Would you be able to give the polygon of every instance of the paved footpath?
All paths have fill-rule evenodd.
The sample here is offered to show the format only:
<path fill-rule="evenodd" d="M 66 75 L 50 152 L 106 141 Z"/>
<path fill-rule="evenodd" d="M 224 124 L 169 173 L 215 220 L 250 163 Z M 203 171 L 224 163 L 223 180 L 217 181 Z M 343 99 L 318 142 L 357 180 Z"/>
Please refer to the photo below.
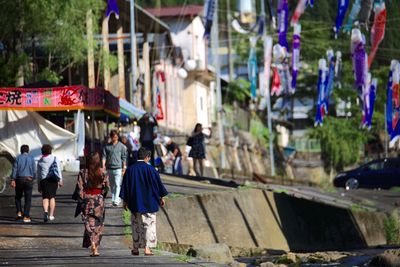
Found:
<path fill-rule="evenodd" d="M 132 256 L 130 253 L 131 239 L 124 236 L 125 226 L 122 219 L 123 208 L 112 208 L 109 204 L 111 199 L 107 198 L 105 229 L 100 248 L 101 257 L 89 257 L 89 250 L 81 247 L 82 243 L 83 226 L 80 216 L 74 218 L 76 204 L 71 198 L 77 175 L 73 173 L 64 173 L 64 186 L 59 189 L 56 199 L 55 221 L 44 223 L 40 196 L 35 185 L 33 192 L 31 213 L 32 223 L 25 223 L 15 220 L 14 190 L 8 187 L 0 196 L 0 265 L 9 266 L 38 266 L 42 265 L 51 266 L 133 266 L 161 266 L 165 267 L 172 266 L 220 266 L 212 263 L 207 263 L 201 260 L 193 259 L 189 263 L 180 260 L 178 255 L 162 251 L 156 251 L 155 256 Z M 228 187 L 200 183 L 170 176 L 163 176 L 163 180 L 170 192 L 185 194 L 197 193 L 205 191 L 226 190 Z"/>

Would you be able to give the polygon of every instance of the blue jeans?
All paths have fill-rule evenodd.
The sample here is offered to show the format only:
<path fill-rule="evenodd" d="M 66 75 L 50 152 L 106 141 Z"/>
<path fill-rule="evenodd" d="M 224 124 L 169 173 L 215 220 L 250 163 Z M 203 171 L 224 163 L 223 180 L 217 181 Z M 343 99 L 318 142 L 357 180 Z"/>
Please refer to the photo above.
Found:
<path fill-rule="evenodd" d="M 173 166 L 173 174 L 175 174 L 182 175 L 183 173 L 181 160 L 183 159 L 181 157 L 177 157 L 174 159 Z"/>
<path fill-rule="evenodd" d="M 112 203 L 119 204 L 120 204 L 121 200 L 119 197 L 122 181 L 122 169 L 107 169 L 107 170 L 109 177 L 110 184 L 112 195 Z"/>

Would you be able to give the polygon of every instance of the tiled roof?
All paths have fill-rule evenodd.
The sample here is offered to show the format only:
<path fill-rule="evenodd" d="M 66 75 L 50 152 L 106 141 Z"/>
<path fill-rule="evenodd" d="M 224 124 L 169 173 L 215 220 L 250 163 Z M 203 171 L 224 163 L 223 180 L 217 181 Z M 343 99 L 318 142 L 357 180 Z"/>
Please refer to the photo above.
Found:
<path fill-rule="evenodd" d="M 190 16 L 196 16 L 203 12 L 203 6 L 201 5 L 185 5 L 183 6 L 170 7 L 156 8 L 150 8 L 144 9 L 148 12 L 157 17 L 169 17 Z"/>

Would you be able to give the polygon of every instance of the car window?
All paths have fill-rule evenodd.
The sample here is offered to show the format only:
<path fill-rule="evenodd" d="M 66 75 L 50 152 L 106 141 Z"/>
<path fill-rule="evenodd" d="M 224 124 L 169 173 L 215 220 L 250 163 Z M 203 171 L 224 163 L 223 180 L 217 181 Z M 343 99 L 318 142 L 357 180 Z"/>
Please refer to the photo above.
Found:
<path fill-rule="evenodd" d="M 387 169 L 400 168 L 400 161 L 398 160 L 389 160 L 385 162 L 385 169 Z"/>
<path fill-rule="evenodd" d="M 372 163 L 366 166 L 368 168 L 366 169 L 373 170 L 380 170 L 384 168 L 384 162 L 374 162 L 376 163 Z"/>

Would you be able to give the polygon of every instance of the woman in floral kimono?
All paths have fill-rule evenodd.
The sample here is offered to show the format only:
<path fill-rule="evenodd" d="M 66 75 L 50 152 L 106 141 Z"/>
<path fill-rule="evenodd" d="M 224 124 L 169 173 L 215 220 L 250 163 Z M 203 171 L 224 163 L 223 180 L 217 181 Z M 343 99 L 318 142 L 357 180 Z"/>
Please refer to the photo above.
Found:
<path fill-rule="evenodd" d="M 78 176 L 76 188 L 77 194 L 79 194 L 81 214 L 85 229 L 83 239 L 83 247 L 87 248 L 91 247 L 91 256 L 99 256 L 98 247 L 99 247 L 104 227 L 105 209 L 105 198 L 109 188 L 109 183 L 108 178 L 101 167 L 100 155 L 97 152 L 86 158 L 86 169 L 81 170 Z"/>

